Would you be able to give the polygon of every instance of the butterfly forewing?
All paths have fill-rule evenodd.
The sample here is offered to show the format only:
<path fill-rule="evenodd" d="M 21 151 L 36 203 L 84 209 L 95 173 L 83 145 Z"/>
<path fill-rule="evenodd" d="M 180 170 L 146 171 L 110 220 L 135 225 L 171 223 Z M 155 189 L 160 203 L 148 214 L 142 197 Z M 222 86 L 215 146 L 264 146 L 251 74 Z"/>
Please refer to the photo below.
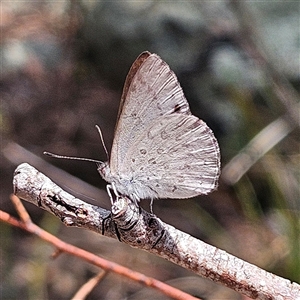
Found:
<path fill-rule="evenodd" d="M 117 190 L 124 194 L 132 197 L 136 200 L 147 198 L 187 198 L 202 194 L 206 194 L 217 187 L 217 183 L 220 171 L 220 154 L 218 144 L 212 132 L 204 122 L 191 114 L 188 103 L 184 95 L 176 76 L 159 56 L 144 51 L 134 62 L 126 79 L 121 101 L 110 160 L 110 172 L 105 168 L 99 171 L 107 180 L 114 183 Z"/>
<path fill-rule="evenodd" d="M 136 73 L 142 64 L 151 54 L 150 52 L 146 51 L 144 52 L 142 52 L 134 62 L 131 67 L 126 77 L 125 83 L 124 85 L 120 103 L 119 108 L 117 119 L 117 127 L 118 125 L 118 121 L 122 112 L 126 98 L 127 98 L 128 91 L 132 81 Z"/>
<path fill-rule="evenodd" d="M 156 54 L 152 54 L 147 57 L 147 51 L 145 54 L 141 54 L 134 63 L 133 66 L 138 66 L 133 68 L 134 72 L 133 77 L 130 73 L 127 78 L 123 93 L 112 149 L 110 162 L 110 166 L 112 174 L 118 174 L 123 165 L 129 164 L 125 159 L 127 153 L 130 147 L 140 142 L 141 136 L 158 117 L 175 113 L 180 114 L 191 115 L 188 103 L 184 96 L 182 89 L 174 73 L 170 69 L 168 65 Z"/>

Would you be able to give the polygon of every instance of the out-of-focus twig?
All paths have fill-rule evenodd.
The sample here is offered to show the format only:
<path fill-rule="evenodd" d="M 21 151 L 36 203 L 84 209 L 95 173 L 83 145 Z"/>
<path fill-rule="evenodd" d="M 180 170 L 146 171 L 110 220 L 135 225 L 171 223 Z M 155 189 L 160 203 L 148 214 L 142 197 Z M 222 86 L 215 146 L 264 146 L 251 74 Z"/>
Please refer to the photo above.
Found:
<path fill-rule="evenodd" d="M 18 197 L 12 194 L 10 198 L 12 202 L 13 203 L 15 208 L 19 215 L 19 216 L 24 223 L 27 224 L 32 223 L 32 221 L 27 211 L 22 203 Z"/>
<path fill-rule="evenodd" d="M 244 3 L 243 1 L 239 1 L 231 0 L 230 3 L 235 12 L 239 22 L 240 27 L 239 42 L 241 47 L 247 54 L 250 57 L 262 68 L 269 79 L 273 90 L 282 104 L 283 104 L 289 117 L 287 120 L 291 123 L 291 126 L 296 125 L 300 128 L 300 124 L 299 95 L 287 79 L 273 62 L 271 52 L 270 54 L 258 30 L 258 26 L 255 18 L 247 7 L 248 3 Z"/>
<path fill-rule="evenodd" d="M 275 146 L 293 130 L 296 126 L 300 126 L 300 113 L 299 96 L 293 87 L 281 72 L 277 69 L 276 65 L 272 63 L 271 54 L 269 54 L 257 29 L 255 19 L 247 8 L 247 4 L 240 1 L 231 0 L 230 2 L 236 13 L 240 26 L 240 32 L 238 41 L 240 46 L 245 52 L 250 57 L 262 68 L 269 78 L 272 87 L 277 97 L 284 106 L 286 111 L 281 117 L 271 123 L 263 129 L 250 141 L 246 147 L 239 152 L 223 169 L 221 177 L 227 184 L 236 184 L 242 176 L 262 157 L 271 149 Z"/>
<path fill-rule="evenodd" d="M 221 177 L 224 182 L 228 184 L 232 185 L 238 182 L 243 175 L 250 169 L 250 167 L 262 157 L 279 142 L 289 134 L 293 129 L 290 124 L 283 118 L 279 118 L 271 123 L 257 134 L 241 151 L 224 166 Z"/>
<path fill-rule="evenodd" d="M 26 149 L 18 144 L 13 142 L 9 142 L 3 147 L 2 152 L 5 158 L 11 162 L 12 164 L 16 166 L 24 161 L 30 164 L 35 166 L 44 173 L 48 176 L 52 178 L 67 190 L 72 192 L 73 194 L 79 191 L 85 191 L 83 196 L 81 193 L 80 197 L 82 197 L 86 200 L 92 200 L 96 203 L 103 205 L 109 202 L 107 194 L 102 190 L 95 187 L 66 172 L 61 169 L 54 166 L 50 164 L 45 160 Z M 100 175 L 99 180 L 100 182 Z"/>
<path fill-rule="evenodd" d="M 104 278 L 107 273 L 104 271 L 102 271 L 92 278 L 81 287 L 76 293 L 71 300 L 82 300 L 86 299 L 86 298 L 98 283 Z"/>

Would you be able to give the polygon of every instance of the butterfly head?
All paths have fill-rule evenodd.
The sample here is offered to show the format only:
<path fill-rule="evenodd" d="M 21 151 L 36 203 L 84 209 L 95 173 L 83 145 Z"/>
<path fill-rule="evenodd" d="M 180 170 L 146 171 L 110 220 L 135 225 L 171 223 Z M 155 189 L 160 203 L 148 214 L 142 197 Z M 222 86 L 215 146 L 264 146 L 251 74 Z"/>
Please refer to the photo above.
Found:
<path fill-rule="evenodd" d="M 97 170 L 101 176 L 105 181 L 110 182 L 112 181 L 111 175 L 111 171 L 109 166 L 109 162 L 108 161 L 106 162 L 101 162 L 97 163 Z"/>

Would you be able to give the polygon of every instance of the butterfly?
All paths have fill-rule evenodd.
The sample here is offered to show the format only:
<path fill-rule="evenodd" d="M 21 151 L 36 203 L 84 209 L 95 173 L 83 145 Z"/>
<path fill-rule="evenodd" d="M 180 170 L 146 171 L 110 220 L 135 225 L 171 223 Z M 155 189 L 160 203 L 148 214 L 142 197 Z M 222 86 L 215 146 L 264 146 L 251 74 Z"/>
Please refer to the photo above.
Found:
<path fill-rule="evenodd" d="M 220 171 L 220 152 L 218 143 L 211 129 L 201 120 L 192 114 L 185 96 L 176 76 L 169 66 L 158 55 L 147 52 L 142 52 L 132 65 L 126 78 L 121 99 L 110 157 L 108 162 L 99 162 L 97 170 L 117 195 L 126 195 L 136 203 L 143 199 L 154 199 L 165 198 L 182 199 L 208 193 L 217 188 Z"/>

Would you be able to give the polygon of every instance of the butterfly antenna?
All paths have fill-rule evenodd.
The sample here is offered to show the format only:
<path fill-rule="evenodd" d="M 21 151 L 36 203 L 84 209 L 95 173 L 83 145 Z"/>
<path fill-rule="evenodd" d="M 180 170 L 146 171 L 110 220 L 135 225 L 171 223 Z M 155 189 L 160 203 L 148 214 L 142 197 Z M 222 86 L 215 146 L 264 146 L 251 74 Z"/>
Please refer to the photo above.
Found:
<path fill-rule="evenodd" d="M 99 126 L 97 125 L 95 125 L 95 126 L 98 131 L 103 147 L 107 156 L 108 161 L 109 159 L 109 155 L 106 147 L 105 144 L 103 137 L 102 132 Z"/>
<path fill-rule="evenodd" d="M 43 154 L 51 157 L 62 159 L 67 159 L 74 160 L 87 161 L 97 163 L 97 164 L 101 164 L 103 162 L 98 160 L 93 159 L 77 157 L 73 157 L 69 156 L 59 155 L 48 152 L 44 151 L 46 152 L 43 152 Z"/>

